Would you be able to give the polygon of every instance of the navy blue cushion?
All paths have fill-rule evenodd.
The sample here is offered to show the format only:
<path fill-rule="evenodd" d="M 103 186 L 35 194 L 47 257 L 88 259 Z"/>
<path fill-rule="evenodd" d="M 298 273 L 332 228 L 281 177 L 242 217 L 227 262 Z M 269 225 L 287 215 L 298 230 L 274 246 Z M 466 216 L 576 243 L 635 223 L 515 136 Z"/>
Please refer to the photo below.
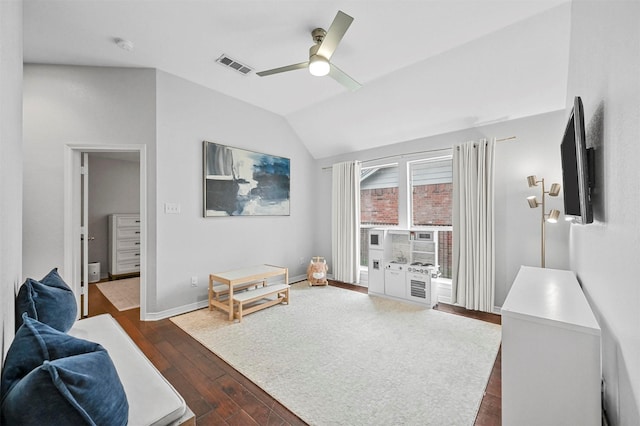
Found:
<path fill-rule="evenodd" d="M 116 370 L 107 351 L 99 344 L 69 336 L 26 316 L 23 325 L 18 332 L 7 354 L 2 375 L 1 424 L 40 425 L 45 424 L 68 425 L 88 424 L 93 425 L 126 425 L 128 420 L 128 402 Z"/>
<path fill-rule="evenodd" d="M 69 356 L 103 350 L 102 345 L 70 336 L 36 320 L 29 318 L 27 314 L 23 314 L 23 325 L 19 328 L 7 353 L 0 383 L 0 395 L 5 395 L 12 386 L 34 369 L 42 365 L 44 361 L 50 361 Z"/>
<path fill-rule="evenodd" d="M 21 326 L 23 313 L 58 330 L 66 332 L 73 326 L 77 316 L 77 305 L 75 296 L 70 288 L 59 275 L 55 267 L 40 281 L 28 278 L 20 288 L 16 301 L 16 331 Z"/>

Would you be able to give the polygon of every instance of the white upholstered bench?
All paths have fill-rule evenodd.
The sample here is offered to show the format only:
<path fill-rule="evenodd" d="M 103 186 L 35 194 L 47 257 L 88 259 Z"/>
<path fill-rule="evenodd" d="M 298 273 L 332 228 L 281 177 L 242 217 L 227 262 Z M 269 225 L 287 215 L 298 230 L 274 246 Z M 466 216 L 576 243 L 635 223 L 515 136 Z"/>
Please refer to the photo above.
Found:
<path fill-rule="evenodd" d="M 118 373 L 127 397 L 129 408 L 129 419 L 128 424 L 133 426 L 154 425 L 195 425 L 195 417 L 181 396 L 155 367 L 110 314 L 105 314 L 76 321 L 68 334 L 72 336 L 101 344 L 108 352 Z"/>

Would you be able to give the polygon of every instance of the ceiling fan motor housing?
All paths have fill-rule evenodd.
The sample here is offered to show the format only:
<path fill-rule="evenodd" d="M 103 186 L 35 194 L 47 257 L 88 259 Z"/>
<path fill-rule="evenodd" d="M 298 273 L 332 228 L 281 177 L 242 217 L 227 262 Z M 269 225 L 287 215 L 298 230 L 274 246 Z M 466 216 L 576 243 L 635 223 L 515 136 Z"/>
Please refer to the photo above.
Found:
<path fill-rule="evenodd" d="M 310 58 L 316 55 L 318 50 L 320 46 L 319 44 L 314 44 L 316 45 L 311 46 L 309 50 L 309 56 Z"/>
<path fill-rule="evenodd" d="M 323 40 L 326 35 L 326 31 L 321 28 L 317 28 L 313 30 L 311 34 L 313 39 L 315 43 L 319 45 Z"/>
<path fill-rule="evenodd" d="M 324 36 L 324 34 L 320 36 L 313 36 L 317 44 L 312 45 L 309 50 L 309 70 L 312 75 L 317 76 L 324 76 L 328 74 L 330 70 L 330 65 L 328 59 L 324 57 L 317 54 Z M 323 29 L 317 28 L 312 34 L 316 33 L 317 31 L 321 31 L 325 33 Z"/>

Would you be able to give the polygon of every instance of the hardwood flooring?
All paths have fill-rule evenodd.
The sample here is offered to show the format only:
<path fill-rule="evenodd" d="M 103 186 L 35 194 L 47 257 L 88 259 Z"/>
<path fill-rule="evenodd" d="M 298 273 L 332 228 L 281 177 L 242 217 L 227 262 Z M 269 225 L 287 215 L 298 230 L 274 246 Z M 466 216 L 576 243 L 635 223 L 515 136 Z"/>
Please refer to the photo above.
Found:
<path fill-rule="evenodd" d="M 156 367 L 181 394 L 196 417 L 197 425 L 304 425 L 307 424 L 261 389 L 167 319 L 143 322 L 139 320 L 139 308 L 120 312 L 110 303 L 94 285 L 89 285 L 89 317 L 109 312 L 120 324 Z M 499 352 L 475 422 L 476 426 L 495 426 L 501 424 L 501 357 Z M 462 309 L 455 306 L 440 304 L 435 309 L 499 324 L 501 316 Z M 366 288 L 330 281 L 333 286 L 366 293 Z"/>

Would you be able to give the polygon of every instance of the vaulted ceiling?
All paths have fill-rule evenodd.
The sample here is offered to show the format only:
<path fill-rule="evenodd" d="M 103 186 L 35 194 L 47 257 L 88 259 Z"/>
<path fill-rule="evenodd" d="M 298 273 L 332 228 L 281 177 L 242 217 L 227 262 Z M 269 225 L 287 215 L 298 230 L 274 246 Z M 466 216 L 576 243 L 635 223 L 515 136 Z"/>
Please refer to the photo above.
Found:
<path fill-rule="evenodd" d="M 349 152 L 564 108 L 568 65 L 570 3 L 566 0 L 349 1 L 309 0 L 163 0 L 24 0 L 24 61 L 34 63 L 157 68 L 283 116 L 316 159 Z M 339 9 L 355 18 L 331 60 L 364 86 L 353 93 L 328 77 L 313 77 L 305 69 L 264 77 L 257 76 L 254 72 L 306 61 L 314 27 L 328 28 Z M 215 62 L 223 54 L 254 69 L 246 76 Z M 118 37 L 133 42 L 133 51 L 121 50 L 113 41 Z"/>

